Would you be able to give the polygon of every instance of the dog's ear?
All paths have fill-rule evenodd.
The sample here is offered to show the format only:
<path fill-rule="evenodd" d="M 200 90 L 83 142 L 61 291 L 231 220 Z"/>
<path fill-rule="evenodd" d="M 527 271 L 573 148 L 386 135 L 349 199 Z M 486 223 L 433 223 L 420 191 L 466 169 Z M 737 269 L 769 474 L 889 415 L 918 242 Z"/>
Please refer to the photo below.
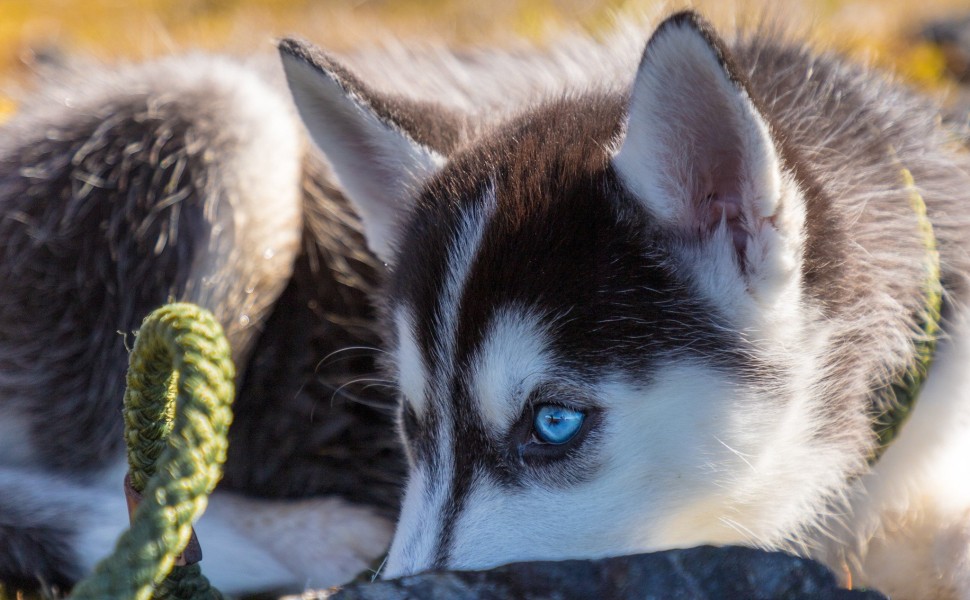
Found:
<path fill-rule="evenodd" d="M 423 183 L 437 171 L 445 161 L 443 154 L 429 142 L 434 139 L 440 147 L 452 141 L 454 131 L 443 134 L 441 123 L 428 123 L 428 119 L 444 121 L 451 115 L 437 106 L 422 106 L 415 102 L 391 97 L 371 90 L 347 69 L 311 44 L 296 39 L 284 39 L 279 45 L 284 71 L 298 111 L 313 141 L 322 151 L 332 166 L 339 182 L 361 217 L 368 246 L 386 263 L 391 263 L 398 234 Z"/>
<path fill-rule="evenodd" d="M 706 248 L 698 260 L 719 262 L 717 279 L 742 278 L 749 292 L 790 275 L 799 247 L 800 225 L 792 221 L 792 207 L 784 208 L 785 174 L 769 126 L 730 59 L 725 46 L 709 26 L 694 13 L 684 11 L 669 18 L 660 25 L 646 46 L 633 86 L 626 121 L 626 133 L 613 159 L 614 168 L 626 188 L 640 201 L 666 231 L 686 249 Z M 710 270 L 702 276 L 710 278 Z"/>

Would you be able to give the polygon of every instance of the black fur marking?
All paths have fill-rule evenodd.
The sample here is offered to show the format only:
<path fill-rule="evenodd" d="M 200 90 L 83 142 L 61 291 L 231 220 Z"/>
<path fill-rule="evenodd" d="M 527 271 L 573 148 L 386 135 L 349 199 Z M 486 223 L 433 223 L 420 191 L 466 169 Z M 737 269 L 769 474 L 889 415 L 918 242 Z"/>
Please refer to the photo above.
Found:
<path fill-rule="evenodd" d="M 68 589 L 82 576 L 80 563 L 72 551 L 76 527 L 62 519 L 71 516 L 76 516 L 76 512 L 65 506 L 60 516 L 62 520 L 41 522 L 30 511 L 35 508 L 28 503 L 20 504 L 14 502 L 15 495 L 0 498 L 0 581 L 14 589 L 23 591 Z"/>
<path fill-rule="evenodd" d="M 477 473 L 482 468 L 482 462 L 495 454 L 490 440 L 476 424 L 467 420 L 455 419 L 452 426 L 453 446 L 453 475 L 449 485 L 448 499 L 444 505 L 443 513 L 440 518 L 441 528 L 439 532 L 433 564 L 439 567 L 448 565 L 458 519 L 462 514 Z M 459 381 L 453 383 L 452 397 L 456 404 L 463 398 L 467 403 L 467 397 Z"/>
<path fill-rule="evenodd" d="M 358 79 L 354 74 L 329 55 L 306 41 L 289 38 L 280 41 L 279 50 L 311 67 L 337 84 L 347 95 L 364 108 L 369 110 L 388 127 L 402 132 L 414 141 L 442 153 L 448 153 L 458 146 L 461 140 L 463 117 L 437 103 L 421 102 L 377 92 Z"/>
<path fill-rule="evenodd" d="M 225 476 L 220 485 L 267 497 L 305 497 L 311 495 L 334 494 L 378 507 L 389 515 L 397 513 L 404 466 L 397 436 L 393 432 L 394 395 L 389 386 L 374 382 L 378 339 L 372 327 L 373 312 L 366 295 L 375 288 L 380 274 L 371 256 L 363 251 L 363 242 L 344 198 L 323 180 L 318 158 L 309 157 L 305 177 L 305 226 L 302 251 L 296 262 L 292 278 L 276 304 L 256 344 L 236 399 Z"/>

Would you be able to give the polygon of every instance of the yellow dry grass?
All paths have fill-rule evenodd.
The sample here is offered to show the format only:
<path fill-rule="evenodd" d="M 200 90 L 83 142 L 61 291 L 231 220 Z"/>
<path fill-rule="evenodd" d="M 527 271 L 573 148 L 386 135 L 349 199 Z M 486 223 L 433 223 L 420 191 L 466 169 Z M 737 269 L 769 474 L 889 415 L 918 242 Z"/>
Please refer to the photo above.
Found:
<path fill-rule="evenodd" d="M 626 14 L 658 14 L 685 6 L 697 7 L 719 24 L 729 26 L 746 17 L 767 12 L 808 31 L 820 42 L 894 69 L 917 84 L 933 86 L 943 81 L 944 59 L 939 50 L 918 40 L 915 34 L 926 20 L 960 12 L 969 8 L 967 0 L 813 0 L 792 1 L 744 0 L 733 2 L 702 0 L 674 3 L 651 0 L 0 0 L 0 120 L 17 110 L 13 101 L 2 93 L 4 84 L 20 84 L 28 78 L 31 63 L 38 53 L 77 53 L 102 59 L 141 59 L 186 48 L 246 52 L 268 49 L 274 37 L 295 32 L 333 49 L 344 49 L 355 44 L 375 43 L 388 36 L 426 40 L 430 38 L 458 45 L 500 43 L 516 36 L 542 41 L 565 29 L 582 29 L 598 33 L 608 30 L 613 20 Z"/>
<path fill-rule="evenodd" d="M 141 58 L 186 48 L 245 50 L 266 46 L 275 36 L 296 32 L 336 49 L 389 36 L 408 38 L 433 38 L 459 44 L 499 42 L 511 35 L 541 40 L 568 26 L 603 31 L 617 14 L 662 12 L 658 0 L 0 0 L 0 76 L 21 77 L 34 51 L 81 52 L 103 58 Z M 737 2 L 695 0 L 691 2 L 667 3 L 668 10 L 688 5 L 698 7 L 722 25 L 731 23 L 740 15 L 757 14 L 765 10 L 818 32 L 821 39 L 842 49 L 881 58 L 921 81 L 937 77 L 940 61 L 929 48 L 914 41 L 913 34 L 926 19 L 970 9 L 967 0 L 819 0 L 788 1 L 744 0 Z"/>

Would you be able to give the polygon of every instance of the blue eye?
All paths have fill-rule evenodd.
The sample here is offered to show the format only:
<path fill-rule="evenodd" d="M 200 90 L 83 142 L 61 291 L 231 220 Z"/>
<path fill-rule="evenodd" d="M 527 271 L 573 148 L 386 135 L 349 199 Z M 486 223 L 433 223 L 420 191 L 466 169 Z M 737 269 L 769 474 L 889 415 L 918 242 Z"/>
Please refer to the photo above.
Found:
<path fill-rule="evenodd" d="M 539 407 L 535 414 L 533 426 L 536 436 L 542 441 L 549 444 L 564 444 L 573 438 L 580 430 L 586 416 L 583 412 L 559 406 L 546 404 Z"/>

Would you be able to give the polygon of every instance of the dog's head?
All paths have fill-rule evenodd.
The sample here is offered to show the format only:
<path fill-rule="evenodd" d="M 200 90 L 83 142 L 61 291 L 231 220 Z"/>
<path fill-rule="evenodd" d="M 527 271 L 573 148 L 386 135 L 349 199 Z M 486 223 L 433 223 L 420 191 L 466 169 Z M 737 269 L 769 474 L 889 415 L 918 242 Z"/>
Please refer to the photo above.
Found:
<path fill-rule="evenodd" d="M 682 12 L 661 23 L 647 45 L 629 94 L 567 93 L 475 135 L 461 128 L 462 118 L 437 107 L 375 92 L 327 56 L 300 41 L 281 44 L 287 77 L 301 115 L 361 215 L 369 245 L 391 268 L 383 300 L 390 365 L 400 391 L 400 429 L 411 467 L 402 512 L 385 574 L 393 576 L 438 566 L 472 569 L 517 560 L 599 556 L 705 542 L 780 543 L 810 515 L 842 476 L 818 439 L 808 380 L 816 359 L 802 295 L 805 204 L 802 181 L 791 169 L 766 117 L 722 42 L 697 16 Z"/>

